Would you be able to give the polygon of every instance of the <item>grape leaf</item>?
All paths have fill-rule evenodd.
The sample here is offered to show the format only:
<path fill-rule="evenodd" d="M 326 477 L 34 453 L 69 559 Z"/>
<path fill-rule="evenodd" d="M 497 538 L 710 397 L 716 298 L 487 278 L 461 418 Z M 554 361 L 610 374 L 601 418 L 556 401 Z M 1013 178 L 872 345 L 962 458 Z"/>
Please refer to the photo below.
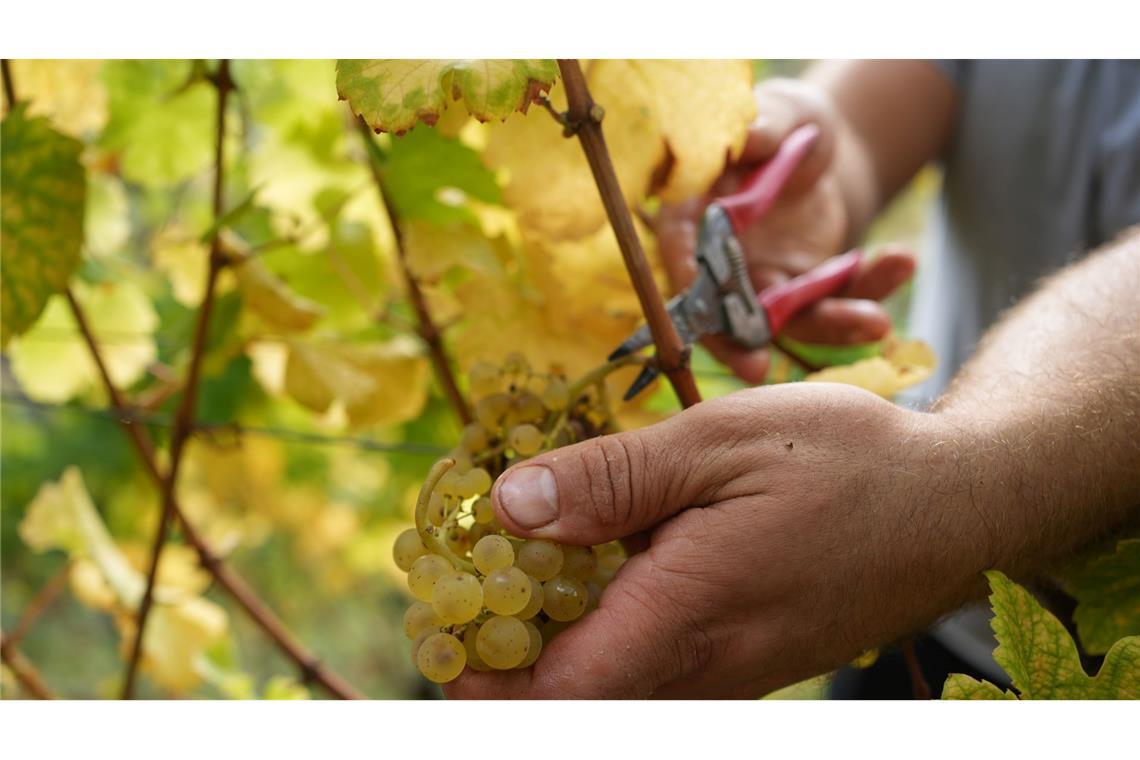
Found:
<path fill-rule="evenodd" d="M 44 117 L 29 118 L 22 104 L 11 111 L 0 126 L 0 268 L 2 275 L 0 282 L 0 345 L 6 345 L 11 337 L 29 329 L 42 312 L 50 296 L 65 289 L 80 260 L 86 190 L 86 178 L 80 159 L 82 143 L 54 131 Z"/>
<path fill-rule="evenodd" d="M 402 336 L 383 344 L 358 345 L 329 342 L 310 342 L 290 341 L 283 388 L 294 400 L 313 411 L 325 413 L 334 402 L 342 402 L 352 426 L 399 424 L 418 415 L 426 402 L 429 367 L 418 346 L 409 338 Z"/>
<path fill-rule="evenodd" d="M 386 187 L 393 205 L 401 220 L 422 220 L 440 224 L 472 220 L 472 214 L 463 203 L 468 197 L 489 204 L 501 203 L 501 194 L 493 173 L 484 165 L 478 153 L 457 139 L 444 136 L 436 129 L 419 128 L 391 141 L 389 147 L 383 151 L 383 168 Z"/>
<path fill-rule="evenodd" d="M 1016 700 L 1017 696 L 1012 691 L 1004 690 L 993 684 L 985 681 L 980 681 L 963 674 L 951 674 L 947 679 L 943 687 L 941 698 L 949 700 Z"/>
<path fill-rule="evenodd" d="M 659 193 L 667 200 L 680 200 L 704 193 L 723 170 L 726 157 L 740 152 L 756 107 L 750 91 L 751 73 L 746 61 L 596 61 L 587 66 L 586 75 L 594 100 L 606 109 L 602 128 L 626 202 L 633 206 L 664 181 Z M 506 172 L 505 200 L 518 211 L 523 225 L 550 238 L 579 238 L 595 233 L 607 220 L 591 172 L 577 140 L 568 140 L 545 113 L 536 112 L 512 116 L 504 124 L 491 126 L 484 158 L 491 167 Z M 551 101 L 558 110 L 566 106 L 561 85 L 551 91 Z"/>
<path fill-rule="evenodd" d="M 461 101 L 470 114 L 481 121 L 505 118 L 515 111 L 524 111 L 543 93 L 549 91 L 559 73 L 553 60 L 457 60 L 345 59 L 337 63 L 337 90 L 340 98 L 349 102 L 354 114 L 362 116 L 375 131 L 404 133 L 420 121 L 432 126 L 451 100 Z"/>
<path fill-rule="evenodd" d="M 28 115 L 48 117 L 59 132 L 76 137 L 98 132 L 107 120 L 107 93 L 100 78 L 103 60 L 47 60 L 10 60 L 14 79 L 18 83 L 21 95 L 29 101 Z"/>
<path fill-rule="evenodd" d="M 929 346 L 918 340 L 900 341 L 891 339 L 883 343 L 882 355 L 860 360 L 850 364 L 826 368 L 809 374 L 804 378 L 804 382 L 831 382 L 855 385 L 889 399 L 902 390 L 926 380 L 936 364 L 936 358 Z"/>
<path fill-rule="evenodd" d="M 1082 668 L 1075 643 L 1062 624 L 1039 604 L 1032 594 L 996 570 L 985 573 L 991 586 L 990 601 L 994 611 L 992 628 L 999 643 L 993 658 L 1008 674 L 1021 699 L 1140 699 L 1140 635 L 1118 640 L 1109 650 L 1098 674 L 1090 678 Z M 989 689 L 963 676 L 952 676 L 948 698 L 963 695 L 969 698 L 996 696 L 997 688 Z"/>
<path fill-rule="evenodd" d="M 284 331 L 304 331 L 313 325 L 324 313 L 320 305 L 294 293 L 287 284 L 273 274 L 256 258 L 246 260 L 236 268 L 236 276 L 243 299 L 243 305 L 251 309 L 272 326 Z"/>
<path fill-rule="evenodd" d="M 1081 566 L 1066 572 L 1063 579 L 1066 590 L 1079 602 L 1073 615 L 1081 641 L 1088 653 L 1101 654 L 1107 651 L 1115 641 L 1126 636 L 1140 635 L 1140 539 L 1127 539 L 1117 542 L 1114 551 L 1093 558 Z"/>
<path fill-rule="evenodd" d="M 445 226 L 438 226 L 419 221 L 412 221 L 404 225 L 404 247 L 410 273 L 418 280 L 425 283 L 436 283 L 450 270 L 459 267 L 491 277 L 503 275 L 503 261 L 510 255 L 505 249 L 507 245 L 501 238 L 490 239 L 471 225 L 463 223 L 455 223 Z"/>
<path fill-rule="evenodd" d="M 9 350 L 13 372 L 28 396 L 40 402 L 61 403 L 101 386 L 100 377 L 64 297 L 52 296 L 42 315 L 28 332 L 13 342 Z M 100 344 L 103 357 L 112 380 L 120 387 L 128 387 L 140 378 L 157 354 L 153 334 L 159 322 L 154 307 L 144 291 L 131 280 L 121 280 L 93 285 L 76 282 L 71 289 L 87 316 L 93 333 Z"/>

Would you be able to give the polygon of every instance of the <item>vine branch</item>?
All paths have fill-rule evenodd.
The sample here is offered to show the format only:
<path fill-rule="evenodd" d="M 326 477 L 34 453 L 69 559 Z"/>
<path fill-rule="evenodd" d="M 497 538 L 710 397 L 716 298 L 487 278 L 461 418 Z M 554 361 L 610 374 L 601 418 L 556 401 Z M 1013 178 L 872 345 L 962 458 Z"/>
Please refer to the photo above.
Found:
<path fill-rule="evenodd" d="M 6 634 L 0 631 L 0 658 L 11 670 L 23 687 L 36 698 L 42 700 L 50 700 L 55 699 L 55 695 L 45 685 L 38 671 L 9 638 Z"/>
<path fill-rule="evenodd" d="M 615 233 L 625 263 L 655 344 L 657 366 L 667 376 L 683 407 L 689 407 L 702 400 L 689 367 L 689 349 L 682 342 L 670 318 L 639 239 L 614 170 L 601 127 L 604 112 L 593 100 L 577 59 L 560 59 L 558 63 L 567 95 L 566 133 L 577 135 L 591 169 L 609 219 Z"/>
<path fill-rule="evenodd" d="M 27 634 L 35 623 L 60 595 L 68 583 L 71 565 L 70 561 L 64 563 L 30 601 L 6 637 L 9 646 L 16 646 Z"/>
<path fill-rule="evenodd" d="M 0 73 L 2 73 L 3 87 L 6 100 L 6 111 L 10 110 L 16 104 L 16 94 L 9 59 L 0 59 Z"/>
<path fill-rule="evenodd" d="M 227 98 L 234 86 L 229 73 L 229 60 L 221 59 L 215 73 L 210 79 L 217 93 L 215 128 L 214 177 L 212 200 L 213 230 L 210 241 L 209 262 L 203 299 L 198 311 L 188 371 L 181 399 L 174 418 L 170 446 L 169 467 L 162 485 L 162 510 L 152 544 L 145 588 L 138 608 L 136 631 L 127 663 L 121 698 L 131 700 L 141 655 L 146 626 L 153 603 L 153 594 L 157 576 L 157 570 L 174 512 L 174 493 L 186 443 L 193 430 L 197 397 L 210 322 L 214 304 L 218 277 L 226 262 L 220 244 L 220 221 L 223 215 L 225 172 L 224 150 Z"/>
<path fill-rule="evenodd" d="M 417 316 L 417 332 L 428 348 L 435 373 L 453 409 L 463 425 L 469 424 L 473 419 L 469 405 L 459 388 L 442 341 L 441 331 L 432 318 L 422 291 L 408 264 L 406 247 L 400 226 L 399 216 L 390 199 L 390 195 L 386 190 L 383 172 L 375 154 L 377 150 L 371 130 L 363 120 L 357 118 L 356 123 L 366 148 L 366 159 L 379 195 L 389 218 L 395 241 L 398 262 L 405 281 L 410 301 Z"/>

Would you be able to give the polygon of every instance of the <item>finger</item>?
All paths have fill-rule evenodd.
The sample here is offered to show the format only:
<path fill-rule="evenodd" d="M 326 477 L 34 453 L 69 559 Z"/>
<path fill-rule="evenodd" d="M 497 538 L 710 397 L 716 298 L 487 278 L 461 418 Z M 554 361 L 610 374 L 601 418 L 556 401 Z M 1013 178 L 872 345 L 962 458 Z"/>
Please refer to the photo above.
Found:
<path fill-rule="evenodd" d="M 742 349 L 739 344 L 725 337 L 719 336 L 710 336 L 701 342 L 716 359 L 726 366 L 732 373 L 745 382 L 754 385 L 763 383 L 766 379 L 770 364 L 770 356 L 767 350 L 754 350 Z"/>
<path fill-rule="evenodd" d="M 515 699 L 594 699 L 643 698 L 687 672 L 695 672 L 711 654 L 703 636 L 677 601 L 677 584 L 684 581 L 656 566 L 650 552 L 629 559 L 620 576 L 606 590 L 597 609 L 559 634 L 543 651 L 531 670 L 479 673 L 467 671 L 444 689 L 449 698 Z"/>
<path fill-rule="evenodd" d="M 885 309 L 876 301 L 858 299 L 830 298 L 819 302 L 792 319 L 781 334 L 802 342 L 837 345 L 867 343 L 879 340 L 886 336 L 891 328 L 891 320 Z"/>
<path fill-rule="evenodd" d="M 674 292 L 682 290 L 692 282 L 696 275 L 696 263 L 694 252 L 700 211 L 699 204 L 694 201 L 681 204 L 663 207 L 654 220 L 654 232 L 658 245 L 658 253 L 671 286 Z"/>
<path fill-rule="evenodd" d="M 825 98 L 811 85 L 797 80 L 771 79 L 756 88 L 757 117 L 750 129 L 740 159 L 741 164 L 753 164 L 768 160 L 793 130 L 805 124 L 814 124 L 820 127 L 820 137 L 789 179 L 784 194 L 793 196 L 814 184 L 828 168 L 834 155 L 836 136 L 836 116 Z"/>
<path fill-rule="evenodd" d="M 496 516 L 508 531 L 518 536 L 548 538 L 571 544 L 597 544 L 624 537 L 649 527 L 691 505 L 701 504 L 717 485 L 718 472 L 707 460 L 719 447 L 712 445 L 717 423 L 703 419 L 713 413 L 699 405 L 656 425 L 633 431 L 603 436 L 542 454 L 509 468 L 496 482 L 491 495 Z"/>
<path fill-rule="evenodd" d="M 913 276 L 916 265 L 915 258 L 907 249 L 899 247 L 885 249 L 878 255 L 864 264 L 840 294 L 845 297 L 881 300 L 889 295 Z"/>

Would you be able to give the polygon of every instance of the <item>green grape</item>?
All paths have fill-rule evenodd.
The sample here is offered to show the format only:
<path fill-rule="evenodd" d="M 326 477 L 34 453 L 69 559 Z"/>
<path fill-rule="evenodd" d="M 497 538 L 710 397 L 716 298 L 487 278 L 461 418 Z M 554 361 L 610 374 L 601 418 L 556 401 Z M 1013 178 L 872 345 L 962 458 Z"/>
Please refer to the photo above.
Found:
<path fill-rule="evenodd" d="M 439 631 L 429 628 L 420 632 L 412 642 L 411 649 L 411 662 L 418 667 L 418 653 L 423 644 L 430 636 L 435 635 Z"/>
<path fill-rule="evenodd" d="M 455 461 L 453 468 L 457 473 L 465 473 L 470 470 L 473 465 L 471 454 L 466 449 L 460 448 L 450 450 L 447 456 Z"/>
<path fill-rule="evenodd" d="M 514 550 L 510 542 L 502 536 L 496 535 L 487 535 L 480 539 L 473 549 L 471 555 L 473 563 L 479 572 L 486 575 L 495 570 L 511 566 L 515 560 Z"/>
<path fill-rule="evenodd" d="M 529 635 L 523 622 L 513 617 L 495 616 L 490 618 L 480 627 L 476 639 L 476 650 L 486 664 L 495 669 L 508 669 L 516 667 L 525 658 L 529 645 Z"/>
<path fill-rule="evenodd" d="M 448 511 L 444 497 L 441 492 L 437 489 L 430 497 L 427 509 L 427 516 L 429 521 L 433 526 L 438 527 L 442 526 L 445 520 Z"/>
<path fill-rule="evenodd" d="M 552 620 L 566 622 L 575 620 L 584 613 L 588 599 L 588 592 L 585 586 L 575 578 L 559 575 L 543 584 L 544 601 L 542 609 Z"/>
<path fill-rule="evenodd" d="M 530 369 L 530 365 L 523 354 L 519 352 L 510 352 L 505 358 L 503 362 L 503 371 L 508 374 L 520 374 L 529 373 Z"/>
<path fill-rule="evenodd" d="M 462 641 L 466 652 L 467 666 L 479 672 L 485 672 L 492 669 L 482 659 L 478 653 L 476 646 L 477 635 L 480 627 L 477 623 L 472 623 L 466 627 L 463 634 Z"/>
<path fill-rule="evenodd" d="M 516 567 L 507 566 L 496 569 L 488 573 L 483 583 L 483 601 L 489 611 L 498 615 L 509 616 L 515 615 L 528 606 L 532 592 L 531 580 L 523 571 Z"/>
<path fill-rule="evenodd" d="M 393 545 L 393 557 L 396 564 L 404 573 L 409 572 L 415 560 L 419 557 L 427 553 L 427 549 L 424 545 L 417 531 L 413 528 L 404 531 L 398 535 Z"/>
<path fill-rule="evenodd" d="M 450 562 L 442 556 L 435 554 L 425 554 L 415 560 L 408 575 L 408 586 L 414 596 L 421 601 L 430 603 L 433 599 L 432 592 L 433 586 L 440 577 L 454 570 Z"/>
<path fill-rule="evenodd" d="M 526 656 L 518 667 L 523 668 L 529 667 L 535 663 L 538 658 L 543 646 L 543 641 L 541 633 L 537 627 L 531 621 L 527 621 L 523 623 L 526 628 L 529 638 L 529 644 Z"/>
<path fill-rule="evenodd" d="M 477 544 L 483 537 L 497 533 L 497 531 L 493 530 L 489 524 L 474 522 L 468 529 L 468 542 L 472 545 Z"/>
<path fill-rule="evenodd" d="M 472 511 L 475 522 L 479 524 L 486 524 L 495 519 L 495 516 L 492 503 L 490 498 L 486 496 L 481 496 L 475 502 L 472 508 Z"/>
<path fill-rule="evenodd" d="M 554 577 L 560 572 L 563 562 L 563 556 L 562 549 L 556 544 L 550 541 L 539 539 L 526 540 L 516 553 L 516 564 L 529 575 L 541 581 L 547 581 Z"/>
<path fill-rule="evenodd" d="M 466 652 L 462 643 L 453 635 L 446 633 L 436 633 L 427 638 L 420 647 L 416 655 L 416 663 L 420 672 L 430 680 L 436 683 L 446 683 L 456 678 L 462 671 L 466 663 Z"/>
<path fill-rule="evenodd" d="M 494 393 L 479 400 L 475 405 L 474 413 L 479 423 L 483 425 L 486 430 L 491 431 L 498 430 L 502 419 L 511 408 L 511 398 L 505 393 Z"/>
<path fill-rule="evenodd" d="M 504 426 L 509 427 L 523 423 L 537 422 L 545 418 L 546 410 L 538 396 L 529 391 L 523 390 L 517 394 L 513 400 L 504 420 Z"/>
<path fill-rule="evenodd" d="M 523 456 L 532 456 L 541 449 L 544 437 L 541 431 L 534 424 L 524 423 L 511 429 L 508 440 L 511 447 L 519 454 Z"/>
<path fill-rule="evenodd" d="M 475 576 L 462 571 L 454 571 L 445 574 L 438 578 L 433 588 L 432 607 L 436 615 L 446 623 L 457 624 L 467 623 L 475 618 L 481 610 L 483 602 L 483 594 L 481 585 Z"/>
<path fill-rule="evenodd" d="M 593 548 L 586 546 L 562 546 L 564 560 L 561 570 L 561 574 L 583 581 L 589 580 L 594 574 L 598 567 L 598 560 Z"/>
<path fill-rule="evenodd" d="M 421 601 L 416 601 L 406 610 L 403 620 L 404 632 L 408 638 L 414 640 L 423 632 L 427 630 L 436 630 L 444 625 L 444 621 L 439 618 L 431 605 Z"/>
<path fill-rule="evenodd" d="M 465 555 L 470 548 L 469 530 L 457 525 L 453 525 L 447 529 L 445 536 L 445 542 L 449 549 L 455 554 L 460 556 Z"/>
<path fill-rule="evenodd" d="M 469 498 L 487 493 L 490 489 L 493 481 L 489 473 L 481 467 L 472 469 L 463 476 L 460 482 L 459 487 L 463 498 Z"/>
<path fill-rule="evenodd" d="M 559 412 L 567 407 L 569 400 L 569 389 L 565 381 L 560 378 L 552 378 L 542 392 L 540 398 L 544 406 L 549 410 L 555 412 Z"/>
<path fill-rule="evenodd" d="M 486 362 L 478 362 L 472 366 L 468 373 L 472 396 L 481 397 L 494 393 L 500 389 L 500 379 L 499 370 L 493 365 Z"/>
<path fill-rule="evenodd" d="M 465 426 L 460 438 L 459 446 L 470 454 L 475 454 L 484 451 L 488 446 L 489 441 L 487 431 L 479 422 L 472 422 Z"/>
<path fill-rule="evenodd" d="M 528 620 L 536 615 L 541 611 L 544 599 L 542 584 L 533 577 L 528 576 L 531 590 L 526 606 L 520 611 L 513 616 L 522 620 Z"/>
<path fill-rule="evenodd" d="M 444 473 L 436 486 L 435 492 L 445 497 L 454 497 L 459 496 L 459 484 L 463 474 L 455 466 Z"/>

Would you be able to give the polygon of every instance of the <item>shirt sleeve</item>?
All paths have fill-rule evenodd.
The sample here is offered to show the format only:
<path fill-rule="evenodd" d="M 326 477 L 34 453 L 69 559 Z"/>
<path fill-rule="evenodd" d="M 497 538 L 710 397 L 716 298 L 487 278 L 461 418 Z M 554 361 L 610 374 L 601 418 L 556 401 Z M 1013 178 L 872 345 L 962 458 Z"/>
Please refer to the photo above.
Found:
<path fill-rule="evenodd" d="M 960 90 L 964 88 L 967 84 L 972 66 L 970 60 L 943 60 L 939 59 L 930 61 L 931 65 L 950 80 L 955 87 Z"/>

